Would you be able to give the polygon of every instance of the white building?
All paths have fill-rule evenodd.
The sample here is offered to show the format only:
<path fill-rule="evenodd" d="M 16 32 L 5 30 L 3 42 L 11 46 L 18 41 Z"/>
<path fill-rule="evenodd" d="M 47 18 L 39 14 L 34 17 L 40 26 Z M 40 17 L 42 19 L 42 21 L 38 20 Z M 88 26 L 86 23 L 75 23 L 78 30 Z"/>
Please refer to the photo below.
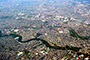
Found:
<path fill-rule="evenodd" d="M 24 53 L 22 52 L 20 52 L 17 54 L 19 56 Z"/>
<path fill-rule="evenodd" d="M 15 29 L 14 32 L 18 32 L 19 30 L 20 29 Z"/>
<path fill-rule="evenodd" d="M 65 33 L 63 31 L 59 31 L 59 33 Z"/>
<path fill-rule="evenodd" d="M 15 40 L 19 39 L 19 37 L 16 37 Z"/>

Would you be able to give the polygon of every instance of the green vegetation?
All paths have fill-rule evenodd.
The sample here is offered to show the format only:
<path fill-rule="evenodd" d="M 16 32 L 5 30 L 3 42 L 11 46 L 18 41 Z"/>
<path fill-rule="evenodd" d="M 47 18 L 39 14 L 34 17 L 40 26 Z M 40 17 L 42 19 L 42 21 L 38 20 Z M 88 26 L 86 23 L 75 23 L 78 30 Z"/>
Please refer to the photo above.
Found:
<path fill-rule="evenodd" d="M 69 28 L 70 36 L 74 37 L 79 38 L 82 40 L 88 40 L 90 37 L 90 36 L 80 36 L 71 28 Z"/>
<path fill-rule="evenodd" d="M 89 28 L 90 24 L 87 25 Z"/>
<path fill-rule="evenodd" d="M 70 46 L 66 45 L 67 50 L 69 50 L 80 51 L 78 50 L 82 48 Z"/>
<path fill-rule="evenodd" d="M 30 59 L 30 55 L 28 54 L 25 56 Z"/>
<path fill-rule="evenodd" d="M 5 47 L 2 45 L 0 45 L 0 49 L 3 48 Z"/>
<path fill-rule="evenodd" d="M 78 37 L 78 35 L 74 30 L 70 29 L 69 28 L 70 34 L 72 37 Z"/>
<path fill-rule="evenodd" d="M 37 33 L 36 37 L 38 37 L 43 34 Z"/>
<path fill-rule="evenodd" d="M 69 54 L 68 54 L 63 55 L 69 57 L 67 58 L 71 58 L 74 57 Z"/>
<path fill-rule="evenodd" d="M 86 37 L 77 36 L 81 39 L 84 40 L 88 40 L 90 37 L 90 36 L 84 36 Z"/>
<path fill-rule="evenodd" d="M 16 54 L 20 53 L 18 52 L 20 51 L 16 51 Z"/>
<path fill-rule="evenodd" d="M 18 36 L 15 36 L 16 32 L 11 32 L 10 35 L 14 38 Z"/>
<path fill-rule="evenodd" d="M 16 34 L 16 32 L 12 32 L 9 34 Z"/>
<path fill-rule="evenodd" d="M 24 50 L 24 52 L 27 58 L 30 58 L 30 54 L 27 54 L 31 52 L 27 50 Z"/>
<path fill-rule="evenodd" d="M 9 47 L 9 50 L 12 51 L 13 49 Z"/>
<path fill-rule="evenodd" d="M 26 50 L 24 50 L 24 52 L 26 55 L 31 51 Z"/>

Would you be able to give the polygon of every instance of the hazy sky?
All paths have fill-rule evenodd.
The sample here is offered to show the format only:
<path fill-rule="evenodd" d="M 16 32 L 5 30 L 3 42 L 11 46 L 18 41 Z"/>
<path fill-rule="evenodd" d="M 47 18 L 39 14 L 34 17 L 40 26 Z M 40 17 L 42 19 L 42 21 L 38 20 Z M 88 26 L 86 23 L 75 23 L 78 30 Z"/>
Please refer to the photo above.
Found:
<path fill-rule="evenodd" d="M 10 1 L 11 2 L 11 1 L 45 1 L 45 0 L 0 0 L 0 2 L 7 2 L 7 1 Z M 90 1 L 90 0 L 77 0 L 77 1 Z M 50 0 L 47 0 L 47 1 L 50 1 Z M 53 0 L 54 2 L 55 0 Z M 63 0 L 63 1 L 65 1 Z M 52 0 L 51 0 L 52 1 Z"/>
<path fill-rule="evenodd" d="M 0 0 L 0 3 L 5 2 L 13 3 L 14 1 L 16 3 L 26 1 L 30 2 L 37 1 L 68 1 L 66 0 Z M 72 0 L 74 1 L 82 1 L 80 2 L 85 1 L 89 1 L 90 3 L 90 0 Z M 70 1 L 71 1 L 71 0 L 67 0 Z"/>

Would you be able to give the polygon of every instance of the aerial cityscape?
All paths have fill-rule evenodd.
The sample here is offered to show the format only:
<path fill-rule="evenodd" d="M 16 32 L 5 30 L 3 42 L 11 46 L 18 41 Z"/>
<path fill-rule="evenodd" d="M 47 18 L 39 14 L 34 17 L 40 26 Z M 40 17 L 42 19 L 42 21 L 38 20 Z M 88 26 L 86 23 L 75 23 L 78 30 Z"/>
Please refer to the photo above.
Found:
<path fill-rule="evenodd" d="M 0 60 L 90 60 L 90 0 L 11 0 L 0 0 Z"/>

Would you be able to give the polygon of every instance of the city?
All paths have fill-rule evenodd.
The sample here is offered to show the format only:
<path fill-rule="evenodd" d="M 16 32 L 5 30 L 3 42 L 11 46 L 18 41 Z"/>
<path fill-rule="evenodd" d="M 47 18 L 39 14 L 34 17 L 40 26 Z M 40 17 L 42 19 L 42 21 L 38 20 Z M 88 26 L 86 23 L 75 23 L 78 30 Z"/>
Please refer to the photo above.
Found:
<path fill-rule="evenodd" d="M 43 1 L 37 0 L 30 1 L 26 0 L 23 1 L 19 0 L 18 2 L 16 1 L 12 1 L 11 5 L 9 1 L 9 0 L 8 1 L 7 3 L 5 2 L 0 3 L 1 7 L 0 5 L 0 59 L 3 60 L 77 60 L 89 60 L 90 58 L 90 2 L 89 0 L 85 1 L 71 0 L 64 0 L 66 1 L 60 0 L 55 0 L 57 1 L 51 0 L 47 0 Z"/>

